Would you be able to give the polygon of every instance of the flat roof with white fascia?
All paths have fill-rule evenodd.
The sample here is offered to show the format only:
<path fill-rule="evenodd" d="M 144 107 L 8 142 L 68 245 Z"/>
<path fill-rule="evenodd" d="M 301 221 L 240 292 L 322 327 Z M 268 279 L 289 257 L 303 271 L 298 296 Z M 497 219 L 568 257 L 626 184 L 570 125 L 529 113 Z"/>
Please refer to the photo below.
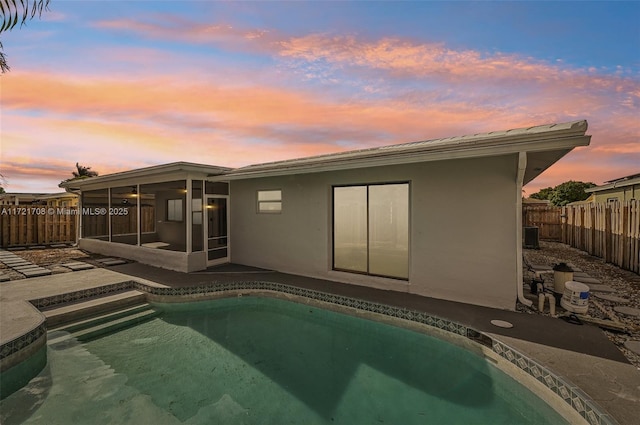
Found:
<path fill-rule="evenodd" d="M 235 169 L 213 179 L 216 180 L 230 180 L 303 173 L 328 171 L 451 159 L 501 155 L 522 152 L 534 154 L 549 152 L 551 155 L 537 155 L 533 164 L 526 171 L 525 183 L 531 180 L 575 147 L 589 145 L 591 136 L 585 135 L 588 123 L 584 120 L 565 123 L 553 124 L 494 132 L 408 143 L 351 151 L 252 165 Z"/>

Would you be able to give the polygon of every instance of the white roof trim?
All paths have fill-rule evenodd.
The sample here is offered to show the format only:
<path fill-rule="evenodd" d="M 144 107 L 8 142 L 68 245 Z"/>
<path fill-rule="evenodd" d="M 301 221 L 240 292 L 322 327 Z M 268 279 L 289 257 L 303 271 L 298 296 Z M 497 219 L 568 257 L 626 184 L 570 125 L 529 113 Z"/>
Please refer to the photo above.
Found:
<path fill-rule="evenodd" d="M 539 126 L 528 128 L 417 142 L 353 151 L 247 166 L 230 171 L 222 176 L 214 177 L 213 180 L 230 180 L 292 174 L 329 171 L 442 160 L 503 155 L 522 152 L 535 152 L 563 150 L 569 151 L 577 146 L 588 146 L 591 136 L 585 136 L 587 122 L 583 120 L 568 123 Z"/>
<path fill-rule="evenodd" d="M 59 186 L 65 188 L 82 188 L 88 186 L 93 186 L 97 184 L 116 182 L 124 180 L 138 179 L 153 176 L 161 175 L 178 172 L 189 173 L 195 173 L 211 175 L 219 175 L 231 170 L 231 168 L 201 164 L 186 162 L 175 162 L 173 163 L 165 164 L 147 167 L 100 176 L 77 180 L 73 180 L 62 182 Z"/>

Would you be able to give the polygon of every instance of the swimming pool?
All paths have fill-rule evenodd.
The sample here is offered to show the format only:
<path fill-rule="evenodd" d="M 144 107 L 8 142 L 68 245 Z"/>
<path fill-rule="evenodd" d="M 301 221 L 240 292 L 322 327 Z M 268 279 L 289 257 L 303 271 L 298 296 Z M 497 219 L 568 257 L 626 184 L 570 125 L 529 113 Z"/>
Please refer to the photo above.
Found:
<path fill-rule="evenodd" d="M 49 344 L 47 367 L 25 387 L 0 402 L 2 423 L 53 423 L 255 424 L 486 424 L 566 424 L 562 417 L 541 400 L 482 356 L 429 335 L 319 308 L 272 298 L 244 297 L 184 304 L 157 304 L 162 313 L 158 318 L 85 343 L 72 339 Z M 59 340 L 59 333 L 50 332 L 49 341 Z"/>

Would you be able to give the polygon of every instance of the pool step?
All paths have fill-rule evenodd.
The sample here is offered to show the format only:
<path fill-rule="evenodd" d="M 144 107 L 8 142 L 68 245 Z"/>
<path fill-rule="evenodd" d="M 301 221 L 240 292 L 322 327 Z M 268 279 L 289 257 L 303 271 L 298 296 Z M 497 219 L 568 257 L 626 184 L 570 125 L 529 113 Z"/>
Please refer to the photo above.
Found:
<path fill-rule="evenodd" d="M 121 318 L 131 316 L 141 312 L 152 311 L 150 305 L 146 303 L 142 304 L 108 313 L 90 317 L 83 320 L 68 323 L 57 328 L 57 330 L 65 331 L 71 333 L 76 332 Z"/>
<path fill-rule="evenodd" d="M 71 335 L 80 341 L 86 341 L 108 333 L 128 327 L 156 317 L 159 313 L 154 310 L 151 309 L 126 316 L 110 321 L 101 323 L 94 326 L 70 333 Z"/>
<path fill-rule="evenodd" d="M 85 319 L 111 313 L 125 309 L 125 308 L 146 303 L 146 298 L 144 293 L 134 290 L 131 290 L 104 296 L 91 298 L 83 301 L 65 304 L 49 309 L 42 311 L 46 318 L 47 329 L 55 329 L 72 322 L 78 322 Z"/>
<path fill-rule="evenodd" d="M 60 342 L 72 337 L 76 338 L 77 340 L 84 341 L 131 326 L 156 317 L 159 313 L 151 308 L 150 304 L 144 304 L 113 312 L 108 314 L 104 314 L 79 321 L 58 328 L 55 330 L 65 332 L 65 334 L 56 336 L 47 342 L 51 345 Z"/>

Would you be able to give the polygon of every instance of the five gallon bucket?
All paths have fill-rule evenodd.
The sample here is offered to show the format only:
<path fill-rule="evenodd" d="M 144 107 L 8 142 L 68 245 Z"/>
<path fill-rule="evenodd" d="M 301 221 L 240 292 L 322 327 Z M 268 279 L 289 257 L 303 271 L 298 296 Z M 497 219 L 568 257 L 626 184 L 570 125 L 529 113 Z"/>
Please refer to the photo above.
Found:
<path fill-rule="evenodd" d="M 560 303 L 565 310 L 580 314 L 585 314 L 588 309 L 589 287 L 584 283 L 573 281 L 569 281 L 565 283 L 565 289 L 562 297 Z"/>

